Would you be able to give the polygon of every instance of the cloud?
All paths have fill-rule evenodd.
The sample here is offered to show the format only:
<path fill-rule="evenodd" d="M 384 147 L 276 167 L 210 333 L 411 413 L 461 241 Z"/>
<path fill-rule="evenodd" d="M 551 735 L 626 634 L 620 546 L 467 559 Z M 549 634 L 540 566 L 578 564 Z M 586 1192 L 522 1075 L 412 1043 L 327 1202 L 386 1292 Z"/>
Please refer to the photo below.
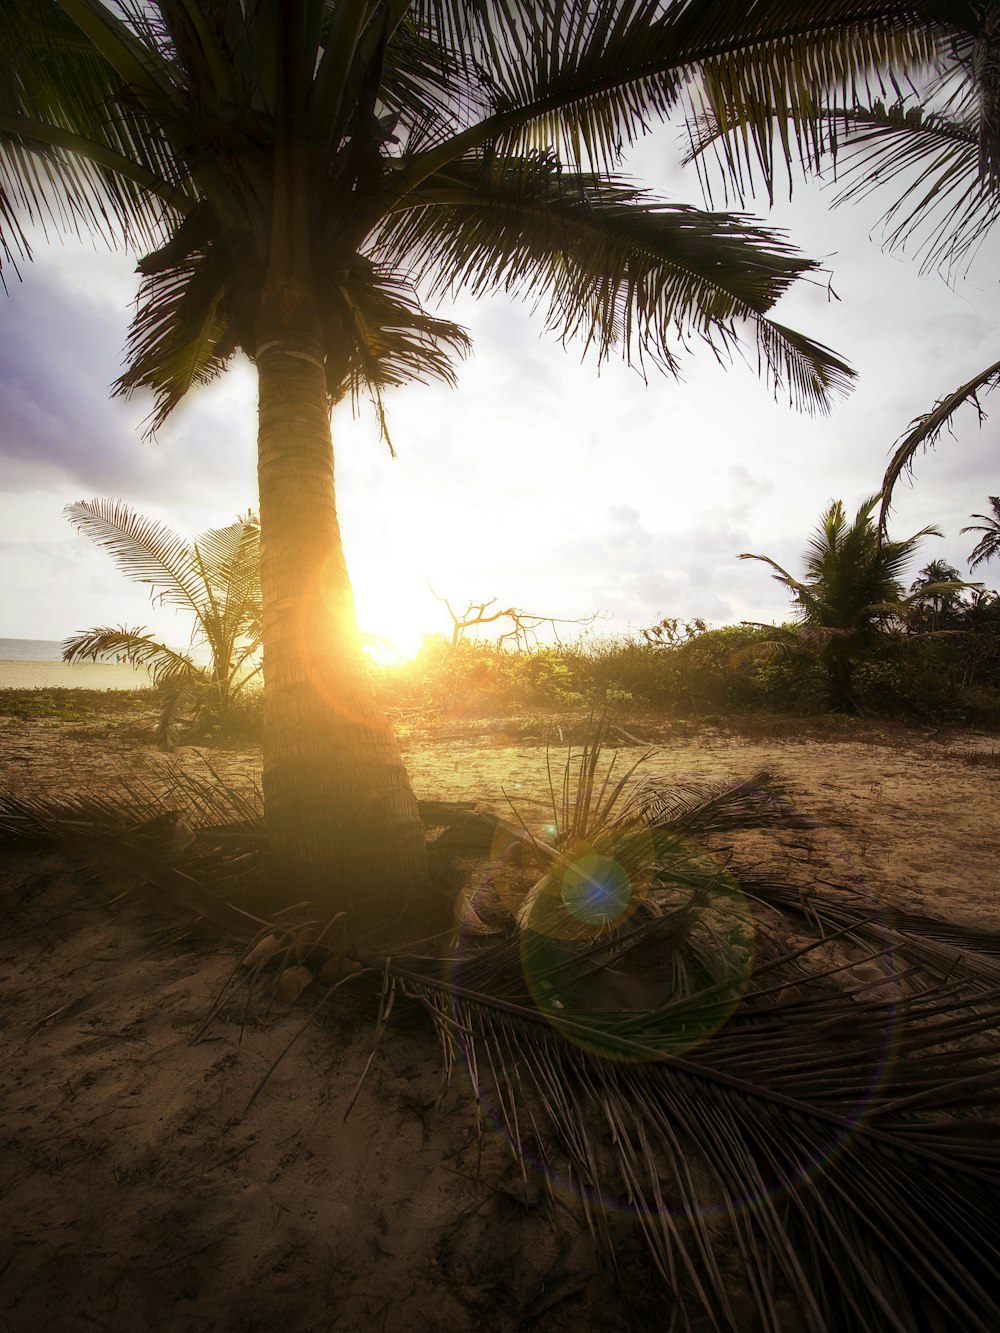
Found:
<path fill-rule="evenodd" d="M 255 417 L 252 385 L 247 385 L 247 366 L 239 375 L 239 395 L 223 383 L 193 394 L 155 441 L 142 438 L 141 423 L 149 404 L 112 399 L 110 386 L 119 369 L 128 315 L 94 294 L 66 288 L 59 274 L 28 267 L 24 281 L 0 307 L 4 335 L 0 355 L 0 394 L 5 408 L 0 421 L 0 454 L 6 488 L 64 490 L 68 500 L 100 494 L 117 494 L 140 506 L 148 504 L 230 512 L 254 494 L 254 449 Z M 228 504 L 224 494 L 231 489 L 236 499 Z"/>

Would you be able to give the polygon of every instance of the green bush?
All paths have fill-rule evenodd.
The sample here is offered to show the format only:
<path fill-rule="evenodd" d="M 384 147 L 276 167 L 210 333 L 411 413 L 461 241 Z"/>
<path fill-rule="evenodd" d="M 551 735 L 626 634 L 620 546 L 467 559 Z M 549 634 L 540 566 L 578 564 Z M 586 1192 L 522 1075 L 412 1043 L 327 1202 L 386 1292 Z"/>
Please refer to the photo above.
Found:
<path fill-rule="evenodd" d="M 741 650 L 782 637 L 779 629 L 743 625 L 709 629 L 698 626 L 668 641 L 631 636 L 601 639 L 588 634 L 575 641 L 521 653 L 469 638 L 453 647 L 442 638 L 429 636 L 417 657 L 401 666 L 372 668 L 384 706 L 396 710 L 412 709 L 480 714 L 533 711 L 562 712 L 613 705 L 620 713 L 651 711 L 680 720 L 723 720 L 743 715 L 817 715 L 828 711 L 828 680 L 822 661 L 803 655 L 741 656 Z M 1000 712 L 1000 675 L 997 645 L 957 636 L 889 643 L 857 666 L 856 692 L 860 709 L 864 714 L 949 722 L 979 721 L 986 725 Z"/>

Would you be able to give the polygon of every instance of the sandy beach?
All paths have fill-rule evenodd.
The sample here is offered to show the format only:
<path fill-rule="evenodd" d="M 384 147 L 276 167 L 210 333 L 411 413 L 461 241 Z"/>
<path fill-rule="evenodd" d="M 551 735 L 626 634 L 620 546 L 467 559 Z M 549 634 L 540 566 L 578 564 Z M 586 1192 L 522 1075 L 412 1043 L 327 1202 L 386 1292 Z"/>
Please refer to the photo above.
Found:
<path fill-rule="evenodd" d="M 462 1069 L 445 1089 L 435 1043 L 405 1019 L 393 1023 L 373 1064 L 371 1001 L 344 999 L 303 1030 L 308 1009 L 264 1000 L 247 1009 L 244 991 L 199 1031 L 232 969 L 238 949 L 210 933 L 178 934 L 184 920 L 155 896 L 127 894 L 120 874 L 54 851 L 4 854 L 0 943 L 5 1095 L 0 1117 L 0 1208 L 10 1227 L 0 1242 L 0 1326 L 14 1333 L 54 1330 L 344 1330 L 582 1333 L 626 1327 L 613 1285 L 595 1262 L 587 1227 L 569 1195 L 552 1214 L 543 1204 L 539 1179 L 518 1174 L 502 1134 L 486 1122 L 482 1141 Z M 798 805 L 817 822 L 809 853 L 810 874 L 855 876 L 885 904 L 941 913 L 996 930 L 1000 916 L 1000 775 L 995 738 L 953 732 L 877 731 L 859 741 L 747 741 L 708 729 L 671 736 L 667 728 L 649 768 L 666 779 L 776 772 L 793 784 Z M 513 741 L 499 724 L 454 722 L 412 725 L 404 737 L 405 756 L 419 797 L 472 800 L 507 813 L 507 794 L 530 816 L 543 810 L 547 789 L 545 746 Z M 136 739 L 95 740 L 83 725 L 2 716 L 0 723 L 0 787 L 39 796 L 112 786 L 120 779 L 156 786 L 163 778 L 163 755 Z M 259 754 L 218 750 L 206 756 L 229 780 L 251 782 L 259 773 Z M 625 1233 L 620 1258 L 630 1273 L 643 1274 L 646 1259 Z M 205 756 L 188 747 L 174 761 L 203 773 Z M 785 852 L 802 857 L 803 833 L 787 834 Z M 642 751 L 630 744 L 623 765 Z"/>
<path fill-rule="evenodd" d="M 13 689 L 33 689 L 38 688 L 130 690 L 151 688 L 149 673 L 143 668 L 134 668 L 128 665 L 109 663 L 72 663 L 44 661 L 27 661 L 0 659 L 0 688 Z"/>

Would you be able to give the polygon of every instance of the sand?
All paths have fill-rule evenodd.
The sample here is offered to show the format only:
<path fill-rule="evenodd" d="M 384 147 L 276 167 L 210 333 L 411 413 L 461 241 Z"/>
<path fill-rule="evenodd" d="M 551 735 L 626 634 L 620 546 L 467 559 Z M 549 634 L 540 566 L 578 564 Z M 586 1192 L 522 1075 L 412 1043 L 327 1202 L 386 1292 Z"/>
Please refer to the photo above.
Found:
<path fill-rule="evenodd" d="M 150 685 L 149 673 L 144 669 L 121 664 L 84 662 L 76 663 L 9 660 L 0 660 L 0 689 L 60 688 L 64 689 L 117 690 L 149 689 Z"/>
<path fill-rule="evenodd" d="M 0 1328 L 11 1330 L 366 1330 L 612 1330 L 625 1326 L 620 1300 L 596 1262 L 580 1212 L 566 1199 L 554 1213 L 543 1205 L 538 1180 L 520 1180 L 501 1134 L 487 1125 L 481 1142 L 461 1070 L 444 1096 L 434 1041 L 412 1014 L 393 1022 L 344 1122 L 372 1049 L 372 1000 L 348 995 L 302 1031 L 309 1007 L 259 1003 L 245 1016 L 243 995 L 192 1041 L 234 963 L 235 947 L 202 931 L 179 943 L 168 929 L 184 923 L 167 906 L 134 894 L 107 868 L 81 866 L 54 852 L 4 854 L 0 900 L 0 1016 L 5 1054 L 0 1070 Z M 818 821 L 817 841 L 830 868 L 855 874 L 887 903 L 934 911 L 997 928 L 1000 772 L 994 739 L 954 733 L 899 731 L 862 740 L 740 741 L 716 732 L 669 734 L 648 768 L 666 778 L 776 771 L 796 785 L 798 804 Z M 406 759 L 420 797 L 473 800 L 507 811 L 506 792 L 529 816 L 542 814 L 547 785 L 545 747 L 512 740 L 500 728 L 462 722 L 403 730 Z M 91 740 L 82 725 L 0 717 L 0 786 L 33 794 L 89 790 L 120 775 L 156 782 L 161 756 L 135 740 Z M 259 767 L 256 754 L 211 751 L 211 763 L 229 775 L 251 779 Z M 185 748 L 177 761 L 198 770 L 200 753 Z M 261 1089 L 261 1080 L 293 1038 L 297 1038 Z M 641 1281 L 643 1258 L 624 1255 Z"/>

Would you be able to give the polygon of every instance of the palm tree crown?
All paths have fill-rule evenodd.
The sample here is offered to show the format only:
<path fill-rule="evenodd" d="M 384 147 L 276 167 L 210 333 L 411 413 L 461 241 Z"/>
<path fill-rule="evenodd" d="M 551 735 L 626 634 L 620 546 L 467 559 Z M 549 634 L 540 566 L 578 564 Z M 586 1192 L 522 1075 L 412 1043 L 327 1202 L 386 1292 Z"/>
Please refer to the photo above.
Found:
<path fill-rule="evenodd" d="M 668 109 L 698 49 L 697 6 L 686 5 L 689 31 L 646 2 L 567 6 L 560 20 L 523 6 L 438 4 L 208 3 L 123 4 L 119 16 L 99 0 L 37 0 L 29 6 L 4 4 L 4 57 L 12 78 L 0 138 L 8 171 L 20 181 L 29 215 L 60 221 L 65 207 L 105 236 L 148 251 L 138 264 L 144 280 L 121 390 L 151 387 L 158 398 L 151 424 L 158 425 L 191 386 L 217 374 L 238 347 L 255 359 L 267 337 L 259 319 L 267 290 L 281 270 L 306 277 L 314 289 L 327 387 L 332 398 L 430 376 L 452 378 L 452 355 L 468 345 L 463 330 L 423 308 L 413 284 L 439 295 L 461 282 L 476 292 L 521 291 L 547 306 L 548 323 L 562 336 L 577 335 L 603 355 L 619 345 L 627 356 L 676 367 L 678 340 L 697 332 L 721 349 L 731 346 L 743 321 L 754 330 L 764 366 L 799 402 L 820 407 L 847 381 L 847 367 L 821 347 L 767 319 L 766 313 L 792 280 L 813 269 L 777 236 L 747 221 L 657 201 L 607 169 L 639 115 Z M 10 194 L 0 204 L 6 250 L 27 250 Z M 747 40 L 738 22 L 724 46 Z M 81 28 L 91 49 L 80 60 Z"/>
<path fill-rule="evenodd" d="M 874 517 L 880 498 L 874 495 L 860 506 L 853 521 L 849 521 L 841 501 L 830 503 L 804 554 L 805 575 L 800 581 L 768 556 L 743 552 L 739 558 L 759 560 L 771 566 L 774 578 L 792 593 L 799 624 L 794 638 L 767 646 L 770 650 L 798 645 L 822 659 L 828 668 L 831 705 L 842 710 L 853 710 L 853 662 L 871 650 L 905 610 L 909 601 L 900 578 L 920 542 L 928 535 L 941 535 L 938 529 L 929 525 L 907 539 L 891 541 L 883 536 Z M 922 583 L 917 598 L 953 590 L 955 583 Z"/>
<path fill-rule="evenodd" d="M 983 534 L 971 554 L 969 560 L 970 571 L 979 564 L 1000 555 L 1000 496 L 988 496 L 991 514 L 973 514 L 972 517 L 982 519 L 983 523 L 970 525 L 961 528 L 961 533 L 978 532 Z"/>

